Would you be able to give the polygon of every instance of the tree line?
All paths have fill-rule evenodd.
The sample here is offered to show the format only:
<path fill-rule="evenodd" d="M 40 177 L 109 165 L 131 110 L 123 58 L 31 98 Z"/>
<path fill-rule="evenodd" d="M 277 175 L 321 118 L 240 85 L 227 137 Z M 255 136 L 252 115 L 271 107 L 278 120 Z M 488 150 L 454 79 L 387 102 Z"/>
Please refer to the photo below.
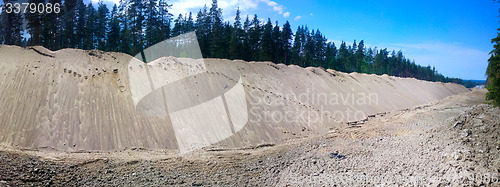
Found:
<path fill-rule="evenodd" d="M 0 43 L 10 45 L 27 46 L 40 45 L 52 50 L 56 50 L 64 48 L 75 48 L 88 50 L 95 49 L 106 51 L 121 52 L 134 55 L 146 48 L 166 39 L 195 30 L 203 57 L 210 58 L 241 59 L 248 61 L 268 61 L 304 67 L 313 66 L 327 68 L 345 72 L 356 72 L 374 74 L 385 74 L 401 77 L 413 77 L 421 80 L 462 83 L 461 79 L 446 77 L 437 72 L 434 67 L 419 65 L 405 57 L 401 51 L 390 51 L 386 49 L 366 48 L 362 39 L 358 44 L 355 40 L 351 46 L 342 41 L 337 49 L 336 43 L 330 41 L 317 29 L 310 29 L 306 26 L 299 26 L 294 33 L 288 20 L 281 27 L 277 21 L 273 23 L 270 18 L 263 22 L 255 15 L 242 18 L 238 8 L 233 23 L 224 21 L 222 17 L 222 9 L 218 7 L 217 0 L 213 0 L 210 8 L 205 6 L 197 12 L 195 17 L 191 12 L 187 14 L 180 14 L 176 17 L 169 12 L 172 5 L 165 0 L 121 0 L 110 9 L 101 0 L 95 7 L 91 2 L 84 4 L 83 0 L 47 0 L 51 4 L 61 3 L 61 13 L 57 14 L 11 14 L 7 14 L 4 10 L 1 15 Z M 46 0 L 29 0 L 29 3 L 44 3 Z M 23 30 L 23 17 L 27 22 L 27 27 Z M 4 0 L 4 8 L 6 3 L 13 3 L 14 0 Z"/>
<path fill-rule="evenodd" d="M 497 31 L 497 35 L 495 38 L 491 39 L 491 43 L 493 44 L 493 49 L 490 53 L 491 57 L 488 59 L 488 64 L 486 72 L 487 78 L 486 84 L 487 86 L 488 92 L 486 95 L 486 99 L 491 100 L 491 103 L 497 106 L 500 106 L 500 28 L 498 28 Z"/>

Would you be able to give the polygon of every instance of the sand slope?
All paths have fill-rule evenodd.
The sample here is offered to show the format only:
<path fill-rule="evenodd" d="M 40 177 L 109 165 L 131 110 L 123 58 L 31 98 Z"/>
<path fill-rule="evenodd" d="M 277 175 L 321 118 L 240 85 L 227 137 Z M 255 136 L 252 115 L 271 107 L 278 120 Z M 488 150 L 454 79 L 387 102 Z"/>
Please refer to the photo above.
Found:
<path fill-rule="evenodd" d="M 128 63 L 132 57 L 121 53 L 108 53 L 70 49 L 65 49 L 54 52 L 38 47 L 31 49 L 1 45 L 0 50 L 0 136 L 0 144 L 20 148 L 45 148 L 64 151 L 95 150 L 102 151 L 139 147 L 154 149 L 181 149 L 169 116 L 150 116 L 137 112 L 130 87 Z M 448 83 L 444 84 L 397 77 L 370 75 L 354 73 L 348 74 L 331 70 L 324 70 L 317 68 L 304 68 L 266 62 L 250 62 L 215 59 L 205 59 L 206 68 L 210 71 L 205 76 L 218 81 L 221 87 L 234 81 L 220 69 L 229 69 L 240 74 L 247 107 L 248 122 L 229 137 L 217 136 L 222 141 L 214 142 L 216 147 L 244 147 L 253 146 L 268 142 L 274 143 L 289 139 L 325 133 L 341 124 L 366 118 L 377 113 L 408 108 L 436 101 L 448 96 L 469 91 L 464 86 Z M 192 86 L 192 90 L 209 95 L 221 94 L 220 89 Z M 207 120 L 193 115 L 190 121 L 201 123 Z M 194 102 L 190 96 L 179 96 L 184 102 Z M 169 58 L 162 61 L 176 60 L 183 61 L 190 60 Z M 181 121 L 177 123 L 189 126 L 189 121 Z M 153 102 L 145 102 L 145 106 L 153 105 Z M 211 126 L 212 132 L 220 132 Z M 164 68 L 160 65 L 150 68 Z"/>

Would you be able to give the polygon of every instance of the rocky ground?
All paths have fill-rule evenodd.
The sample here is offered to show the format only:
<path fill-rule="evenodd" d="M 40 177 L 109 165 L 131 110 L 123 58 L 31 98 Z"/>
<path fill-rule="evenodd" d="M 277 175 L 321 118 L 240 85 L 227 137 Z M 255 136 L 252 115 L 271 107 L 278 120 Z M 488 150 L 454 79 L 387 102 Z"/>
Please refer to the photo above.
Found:
<path fill-rule="evenodd" d="M 151 150 L 133 149 L 109 153 L 54 153 L 42 150 L 13 150 L 5 148 L 0 153 L 0 186 L 34 185 L 38 186 L 51 185 L 91 186 L 112 185 L 129 186 L 184 185 L 188 186 L 207 185 L 270 185 L 274 186 L 319 185 L 354 185 L 358 186 L 373 185 L 426 185 L 439 186 L 476 185 L 499 186 L 500 162 L 500 109 L 483 103 L 485 90 L 477 90 L 469 93 L 452 96 L 438 102 L 414 108 L 377 115 L 367 121 L 350 124 L 333 130 L 322 136 L 291 140 L 282 145 L 263 145 L 257 148 L 233 150 L 207 150 L 181 155 Z"/>

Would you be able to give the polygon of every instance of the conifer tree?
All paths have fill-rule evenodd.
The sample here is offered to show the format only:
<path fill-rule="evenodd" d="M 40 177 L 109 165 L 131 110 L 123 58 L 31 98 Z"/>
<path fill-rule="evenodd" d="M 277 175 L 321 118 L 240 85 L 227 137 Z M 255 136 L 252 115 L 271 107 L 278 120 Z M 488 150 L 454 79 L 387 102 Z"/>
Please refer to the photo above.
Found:
<path fill-rule="evenodd" d="M 241 39 L 242 35 L 241 33 L 243 32 L 242 27 L 240 13 L 239 7 L 236 12 L 236 14 L 233 29 L 231 34 L 231 38 L 229 46 L 230 46 L 230 51 L 231 55 L 230 58 L 232 59 L 241 58 L 241 51 L 242 43 L 241 44 L 242 37 Z"/>
<path fill-rule="evenodd" d="M 120 23 L 119 19 L 118 8 L 116 4 L 115 4 L 112 9 L 111 14 L 111 18 L 109 24 L 109 30 L 106 37 L 107 39 L 107 45 L 106 50 L 109 51 L 119 51 L 120 35 Z"/>
<path fill-rule="evenodd" d="M 62 39 L 61 43 L 62 47 L 71 48 L 75 48 L 76 46 L 75 32 L 76 22 L 75 23 L 76 17 L 76 9 L 75 11 L 77 1 L 75 0 L 65 0 L 63 4 L 64 9 L 64 13 L 62 17 L 62 23 L 64 30 L 62 34 Z"/>
<path fill-rule="evenodd" d="M 7 13 L 6 11 L 2 11 L 1 15 L 2 19 L 2 23 L 3 31 L 5 35 L 5 44 L 10 45 L 16 45 L 21 46 L 23 28 L 22 25 L 22 19 L 21 14 L 15 13 Z M 6 0 L 2 1 L 6 4 L 9 3 L 14 3 L 17 1 L 11 0 Z"/>
<path fill-rule="evenodd" d="M 497 37 L 493 38 L 491 41 L 494 45 L 493 44 L 494 49 L 490 52 L 491 56 L 488 60 L 488 66 L 486 72 L 487 77 L 488 75 L 488 87 L 487 85 L 488 92 L 486 96 L 486 99 L 492 100 L 492 103 L 498 106 L 500 106 L 500 32 L 497 32 Z M 497 29 L 497 31 L 500 31 L 500 29 Z"/>
<path fill-rule="evenodd" d="M 97 49 L 102 50 L 106 50 L 106 42 L 108 41 L 105 34 L 109 32 L 108 26 L 109 18 L 109 10 L 102 0 L 98 2 L 98 7 L 96 16 L 95 31 L 95 36 L 97 45 Z"/>
<path fill-rule="evenodd" d="M 290 63 L 290 52 L 292 45 L 292 41 L 293 33 L 291 29 L 291 27 L 288 21 L 287 20 L 283 27 L 281 34 L 281 36 L 282 46 L 281 44 L 282 50 L 282 55 L 280 55 L 284 58 L 283 62 L 287 65 L 291 64 Z"/>
<path fill-rule="evenodd" d="M 76 15 L 76 19 L 75 38 L 77 48 L 83 49 L 85 47 L 84 44 L 84 40 L 86 32 L 86 27 L 85 29 L 87 14 L 87 10 L 85 5 L 83 2 L 83 0 L 77 0 L 76 3 L 75 7 Z"/>

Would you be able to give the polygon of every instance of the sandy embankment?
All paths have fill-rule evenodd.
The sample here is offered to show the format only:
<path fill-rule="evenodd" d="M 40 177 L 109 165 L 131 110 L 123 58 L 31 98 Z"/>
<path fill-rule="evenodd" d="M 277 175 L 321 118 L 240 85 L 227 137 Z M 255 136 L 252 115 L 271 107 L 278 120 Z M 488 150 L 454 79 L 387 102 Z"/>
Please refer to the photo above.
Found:
<path fill-rule="evenodd" d="M 147 116 L 136 112 L 130 86 L 129 73 L 134 70 L 127 66 L 131 56 L 118 53 L 107 53 L 69 49 L 65 49 L 54 52 L 41 48 L 35 50 L 3 45 L 0 48 L 0 96 L 0 111 L 0 144 L 7 147 L 67 151 L 99 151 L 120 150 L 136 147 L 150 149 L 159 149 L 178 150 L 180 145 L 179 139 L 176 135 L 170 118 L 163 116 Z M 319 68 L 303 68 L 265 62 L 250 62 L 213 59 L 204 59 L 208 72 L 205 76 L 220 83 L 231 82 L 231 75 L 224 74 L 220 69 L 229 69 L 240 74 L 247 107 L 248 122 L 230 137 L 216 137 L 222 140 L 210 146 L 214 148 L 227 148 L 256 146 L 266 143 L 277 143 L 291 139 L 324 134 L 332 130 L 342 127 L 348 122 L 367 119 L 365 117 L 385 112 L 410 108 L 439 100 L 451 95 L 468 92 L 463 86 L 449 83 L 444 84 L 413 79 L 352 73 L 348 74 L 331 70 L 323 70 Z M 150 70 L 158 72 L 166 68 L 167 64 L 172 65 L 171 61 L 179 61 L 189 64 L 190 60 L 165 58 L 151 63 Z M 214 97 L 222 91 L 200 87 L 191 87 L 197 93 L 206 93 Z M 180 121 L 180 125 L 188 126 L 192 123 L 202 123 L 207 119 L 193 117 L 190 122 Z M 177 94 L 180 101 L 195 102 L 194 98 Z"/>

